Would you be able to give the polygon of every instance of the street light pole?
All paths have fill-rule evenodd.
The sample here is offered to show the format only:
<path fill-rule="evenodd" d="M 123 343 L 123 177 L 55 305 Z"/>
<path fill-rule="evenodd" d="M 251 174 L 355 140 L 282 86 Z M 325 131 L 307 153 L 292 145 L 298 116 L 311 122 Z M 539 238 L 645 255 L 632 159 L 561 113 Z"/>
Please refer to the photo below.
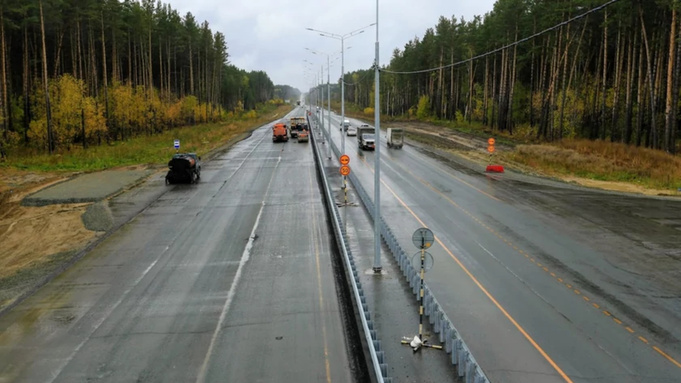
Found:
<path fill-rule="evenodd" d="M 380 205 L 380 136 L 381 132 L 380 127 L 380 95 L 379 66 L 379 0 L 376 0 L 376 31 L 375 54 L 375 111 L 374 115 L 375 121 L 375 155 L 374 190 L 375 188 L 374 203 L 375 210 L 374 219 L 374 248 L 375 252 L 373 269 L 374 273 L 381 273 L 382 269 L 380 255 L 381 248 L 380 233 L 381 224 Z"/>
<path fill-rule="evenodd" d="M 355 30 L 346 34 L 342 35 L 337 34 L 318 30 L 310 28 L 305 29 L 316 32 L 319 32 L 321 36 L 326 37 L 333 38 L 341 41 L 341 88 L 341 133 L 345 132 L 344 131 L 345 112 L 344 103 L 344 49 L 344 39 L 363 33 L 366 28 L 367 28 L 377 24 L 373 23 L 366 26 Z M 341 134 L 341 150 L 342 154 L 345 154 L 345 134 Z"/>
<path fill-rule="evenodd" d="M 331 141 L 331 119 L 330 114 L 331 110 L 330 91 L 330 57 L 331 56 L 327 55 L 327 86 L 328 114 L 328 130 L 327 130 L 329 134 L 329 149 L 328 147 L 329 153 L 328 158 L 330 161 L 331 157 L 330 151 Z"/>

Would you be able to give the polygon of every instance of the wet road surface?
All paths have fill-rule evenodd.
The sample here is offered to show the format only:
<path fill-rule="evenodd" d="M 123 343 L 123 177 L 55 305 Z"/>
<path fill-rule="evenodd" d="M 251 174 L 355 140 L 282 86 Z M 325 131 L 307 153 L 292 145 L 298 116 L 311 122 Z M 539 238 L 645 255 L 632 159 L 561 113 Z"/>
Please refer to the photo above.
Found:
<path fill-rule="evenodd" d="M 508 382 L 681 382 L 681 272 L 679 218 L 681 214 L 681 202 L 658 198 L 633 197 L 621 194 L 600 192 L 512 174 L 486 175 L 445 155 L 409 145 L 400 150 L 389 149 L 382 142 L 382 213 L 405 249 L 412 249 L 411 235 L 416 228 L 426 226 L 434 231 L 438 241 L 429 251 L 435 259 L 435 267 L 426 276 L 426 280 L 491 380 Z M 346 137 L 346 153 L 350 155 L 352 169 L 373 197 L 374 152 L 358 151 L 355 137 Z M 334 141 L 340 147 L 339 116 L 332 116 Z"/>
<path fill-rule="evenodd" d="M 330 236 L 316 179 L 311 148 L 307 144 L 271 142 L 271 131 L 265 126 L 224 154 L 204 164 L 201 181 L 195 185 L 164 186 L 162 176 L 143 187 L 171 188 L 129 223 L 121 228 L 70 269 L 3 316 L 0 320 L 0 382 L 142 381 L 147 382 L 304 381 L 349 382 L 354 378 L 331 263 Z"/>

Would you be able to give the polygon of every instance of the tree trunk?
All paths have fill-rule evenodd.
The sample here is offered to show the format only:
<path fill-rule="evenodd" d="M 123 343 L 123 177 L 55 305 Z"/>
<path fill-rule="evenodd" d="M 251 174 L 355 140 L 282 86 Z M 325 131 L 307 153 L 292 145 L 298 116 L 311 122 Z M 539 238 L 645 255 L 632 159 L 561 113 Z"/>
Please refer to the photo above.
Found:
<path fill-rule="evenodd" d="M 108 122 L 109 116 L 108 88 L 108 76 L 107 65 L 106 44 L 105 40 L 104 17 L 102 11 L 101 16 L 101 34 L 102 42 L 101 40 L 102 47 L 102 51 L 103 81 L 104 92 L 105 106 L 105 114 L 106 122 Z"/>
<path fill-rule="evenodd" d="M 50 102 L 49 91 L 47 62 L 46 47 L 46 42 L 43 11 L 42 0 L 39 1 L 40 17 L 41 26 L 42 44 L 42 51 L 43 73 L 43 79 L 45 95 L 46 109 L 47 130 L 48 150 L 49 154 L 52 154 L 55 148 L 54 145 L 54 139 L 52 130 L 52 126 Z"/>
<path fill-rule="evenodd" d="M 652 141 L 650 146 L 655 150 L 658 146 L 657 128 L 655 118 L 656 111 L 655 92 L 655 81 L 653 77 L 653 69 L 647 35 L 641 6 L 639 3 L 639 16 L 641 20 L 642 39 L 644 44 L 646 56 L 649 88 L 650 95 L 651 133 L 650 140 Z"/>
<path fill-rule="evenodd" d="M 631 139 L 633 123 L 632 119 L 633 117 L 633 97 L 632 92 L 634 72 L 633 68 L 634 52 L 636 45 L 638 34 L 634 34 L 634 39 L 629 37 L 628 51 L 627 56 L 627 72 L 625 104 L 625 128 L 622 137 L 622 142 L 627 144 L 631 143 Z"/>
<path fill-rule="evenodd" d="M 606 120 L 605 113 L 607 98 L 607 77 L 608 55 L 608 35 L 607 18 L 608 14 L 606 9 L 604 12 L 603 35 L 603 60 L 601 89 L 601 93 L 602 101 L 599 115 L 600 127 L 600 137 L 603 141 L 605 139 L 607 128 L 607 124 Z"/>
<path fill-rule="evenodd" d="M 667 71 L 667 86 L 666 99 L 665 122 L 664 145 L 664 150 L 670 153 L 673 152 L 673 148 L 675 143 L 671 141 L 672 137 L 672 133 L 676 128 L 676 123 L 673 111 L 674 107 L 673 100 L 674 78 L 674 74 L 676 46 L 676 10 L 673 6 L 671 25 L 669 36 L 669 49 Z"/>

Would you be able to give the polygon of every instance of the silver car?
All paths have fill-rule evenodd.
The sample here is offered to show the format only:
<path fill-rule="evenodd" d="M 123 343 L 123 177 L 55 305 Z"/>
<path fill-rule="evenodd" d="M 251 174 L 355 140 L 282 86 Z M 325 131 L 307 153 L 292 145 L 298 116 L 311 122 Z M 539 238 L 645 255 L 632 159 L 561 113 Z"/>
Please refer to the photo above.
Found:
<path fill-rule="evenodd" d="M 357 129 L 358 128 L 351 126 L 347 128 L 346 135 L 349 136 L 356 136 L 357 134 Z"/>

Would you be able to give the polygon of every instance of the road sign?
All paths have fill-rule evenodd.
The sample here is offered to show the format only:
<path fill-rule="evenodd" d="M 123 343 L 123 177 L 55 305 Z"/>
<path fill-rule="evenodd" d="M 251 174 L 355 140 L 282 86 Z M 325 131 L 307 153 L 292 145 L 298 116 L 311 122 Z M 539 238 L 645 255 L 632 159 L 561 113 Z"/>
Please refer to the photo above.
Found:
<path fill-rule="evenodd" d="M 345 165 L 344 165 L 340 167 L 340 174 L 344 176 L 345 176 L 349 175 L 351 170 L 349 166 Z"/>
<path fill-rule="evenodd" d="M 495 151 L 495 147 L 493 145 L 489 145 L 491 146 L 488 146 L 487 151 L 490 153 L 494 153 Z"/>
<path fill-rule="evenodd" d="M 179 149 L 180 147 L 180 140 L 176 139 L 174 141 L 174 147 L 175 149 Z"/>
<path fill-rule="evenodd" d="M 350 161 L 350 157 L 346 154 L 343 154 L 340 158 L 340 163 L 343 165 L 348 165 Z"/>
<path fill-rule="evenodd" d="M 434 259 L 432 255 L 428 252 L 424 251 L 424 257 L 423 261 L 424 271 L 428 271 L 433 268 L 434 263 Z M 420 269 L 421 261 L 421 252 L 419 251 L 414 254 L 411 259 L 411 263 L 414 268 Z"/>
<path fill-rule="evenodd" d="M 493 138 L 489 138 L 487 142 L 489 143 L 487 144 L 491 146 L 495 145 L 495 139 Z"/>
<path fill-rule="evenodd" d="M 434 234 L 430 229 L 426 228 L 418 228 L 413 234 L 412 239 L 415 246 L 419 249 L 426 249 L 431 247 L 434 241 Z"/>

